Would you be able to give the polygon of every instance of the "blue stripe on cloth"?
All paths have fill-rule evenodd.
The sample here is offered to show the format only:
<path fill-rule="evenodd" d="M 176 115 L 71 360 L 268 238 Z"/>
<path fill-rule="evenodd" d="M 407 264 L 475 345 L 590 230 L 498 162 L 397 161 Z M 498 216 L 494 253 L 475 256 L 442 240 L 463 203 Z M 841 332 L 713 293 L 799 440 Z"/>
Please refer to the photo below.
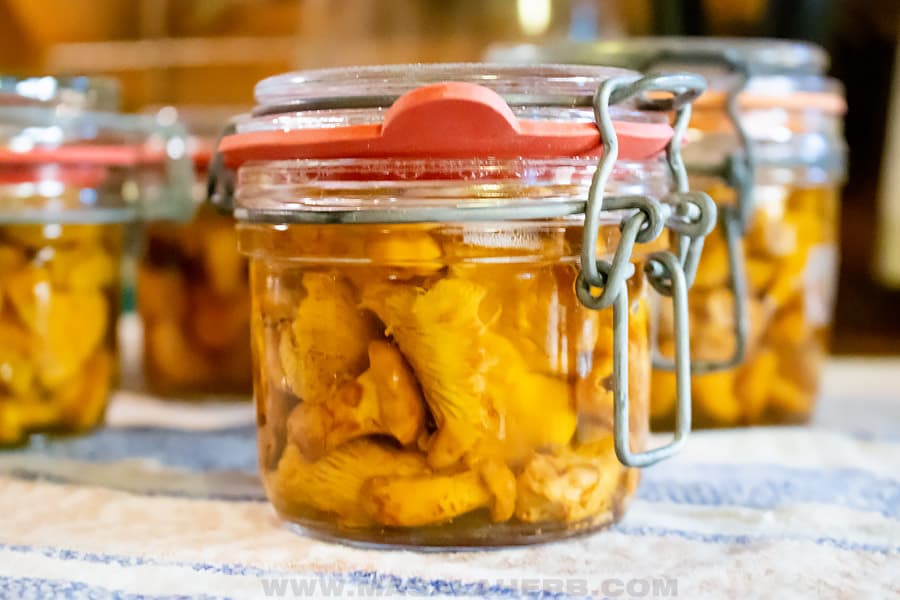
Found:
<path fill-rule="evenodd" d="M 33 436 L 31 443 L 23 448 L 4 451 L 3 455 L 13 455 L 17 453 L 61 457 L 92 462 L 103 462 L 135 458 L 154 458 L 165 464 L 195 471 L 216 470 L 242 470 L 248 472 L 256 472 L 256 433 L 254 425 L 246 425 L 213 430 L 194 431 L 154 427 L 139 427 L 105 428 L 87 436 L 63 437 Z M 878 443 L 900 442 L 900 435 L 879 435 L 868 432 L 855 431 L 851 432 L 831 432 L 861 441 Z"/>
<path fill-rule="evenodd" d="M 650 502 L 663 502 L 699 506 L 739 506 L 760 509 L 771 509 L 789 503 L 810 503 L 834 505 L 865 512 L 874 512 L 891 519 L 900 519 L 900 481 L 880 476 L 864 470 L 844 468 L 834 469 L 808 469 L 769 464 L 749 464 L 689 463 L 674 461 L 668 464 L 646 470 L 637 494 L 640 499 Z"/>
<path fill-rule="evenodd" d="M 858 440 L 866 442 L 885 443 L 900 443 L 900 433 L 894 432 L 888 432 L 856 429 L 849 431 L 842 431 L 836 432 Z"/>
<path fill-rule="evenodd" d="M 27 554 L 37 554 L 44 557 L 58 560 L 83 562 L 126 567 L 137 566 L 164 566 L 184 568 L 188 568 L 195 571 L 216 574 L 242 576 L 282 576 L 290 574 L 283 571 L 263 569 L 246 565 L 225 563 L 219 564 L 188 562 L 169 561 L 140 556 L 117 555 L 113 554 L 90 552 L 46 546 L 38 546 L 23 544 L 0 544 L 0 551 Z"/>
<path fill-rule="evenodd" d="M 262 568 L 236 563 L 215 564 L 211 563 L 163 560 L 141 556 L 132 556 L 90 552 L 44 546 L 0 544 L 0 551 L 24 554 L 35 554 L 56 560 L 84 562 L 125 567 L 139 567 L 144 566 L 181 568 L 214 575 L 267 578 L 285 578 L 306 576 L 324 579 L 335 579 L 353 584 L 361 584 L 374 586 L 383 591 L 392 591 L 396 593 L 416 593 L 424 588 L 432 591 L 432 595 L 443 589 L 458 589 L 470 595 L 504 597 L 519 591 L 500 582 L 481 581 L 465 582 L 458 580 L 404 578 L 390 574 L 368 571 L 330 572 L 292 572 Z M 831 537 L 805 538 L 794 536 L 751 535 L 729 534 L 689 531 L 681 529 L 643 526 L 633 527 L 617 523 L 610 530 L 630 536 L 674 537 L 702 543 L 744 546 L 756 543 L 787 541 L 829 547 L 844 551 L 889 555 L 900 554 L 900 546 L 883 545 L 857 542 Z M 565 597 L 565 594 L 536 593 L 534 597 Z"/>
<path fill-rule="evenodd" d="M 337 598 L 340 583 L 350 587 L 353 591 L 374 590 L 382 595 L 387 593 L 416 596 L 445 596 L 505 598 L 565 599 L 573 596 L 560 592 L 546 590 L 538 591 L 520 589 L 516 586 L 489 580 L 468 582 L 449 579 L 431 579 L 419 577 L 402 577 L 391 574 L 371 571 L 325 572 L 310 572 L 302 573 L 263 569 L 246 565 L 165 561 L 144 557 L 103 554 L 37 546 L 0 544 L 0 550 L 26 554 L 36 554 L 58 560 L 68 560 L 125 567 L 147 566 L 184 568 L 203 573 L 218 575 L 260 578 L 260 591 L 264 593 L 262 580 L 273 581 L 305 580 L 318 582 L 319 593 L 330 589 Z M 26 581 L 29 586 L 46 582 L 51 586 L 57 583 L 64 586 L 68 583 L 51 580 L 36 579 Z M 114 597 L 136 599 L 144 596 L 123 595 Z M 0 577 L 0 592 L 3 592 L 3 579 Z M 94 589 L 77 583 L 73 586 Z M 17 597 L 0 594 L 0 598 Z M 303 589 L 310 590 L 310 584 L 306 584 Z M 293 594 L 289 586 L 287 595 Z M 109 597 L 108 595 L 85 597 Z"/>
<path fill-rule="evenodd" d="M 673 463 L 663 469 L 649 469 L 638 489 L 638 498 L 646 502 L 709 507 L 736 506 L 764 510 L 769 510 L 793 503 L 805 503 L 837 506 L 863 512 L 873 512 L 890 519 L 900 519 L 900 482 L 855 469 L 818 470 L 756 464 L 745 465 L 683 464 Z M 158 496 L 201 499 L 218 501 L 265 502 L 265 494 L 261 484 L 256 491 L 248 492 L 245 484 L 234 490 L 224 479 L 215 479 L 197 489 L 179 489 L 175 483 L 171 487 L 113 488 L 150 497 Z M 26 468 L 13 467 L 6 470 L 6 474 L 20 479 L 65 484 L 90 484 L 77 471 L 68 476 Z M 204 478 L 211 473 L 196 474 Z"/>
<path fill-rule="evenodd" d="M 726 534 L 690 531 L 674 528 L 643 526 L 630 526 L 622 524 L 614 524 L 611 529 L 620 533 L 633 536 L 675 537 L 691 541 L 714 544 L 726 544 L 744 546 L 761 542 L 766 543 L 774 541 L 787 541 L 801 543 L 811 543 L 818 546 L 825 546 L 847 551 L 889 555 L 900 554 L 900 545 L 895 546 L 889 545 L 864 543 L 838 538 L 825 536 L 815 537 L 804 537 L 792 535 L 781 536 L 742 534 Z"/>
<path fill-rule="evenodd" d="M 4 452 L 4 456 L 20 454 L 63 458 L 91 462 L 108 462 L 133 458 L 154 459 L 166 465 L 193 471 L 226 471 L 231 470 L 255 473 L 257 468 L 256 428 L 250 425 L 217 430 L 191 431 L 150 427 L 104 428 L 88 436 L 76 437 L 64 437 L 36 436 L 25 448 Z"/>
<path fill-rule="evenodd" d="M 102 485 L 103 488 L 127 492 L 149 497 L 163 497 L 233 502 L 267 502 L 262 482 L 257 479 L 258 486 L 254 492 L 233 491 L 221 481 L 207 481 L 199 490 L 182 488 L 178 489 L 177 484 L 167 487 L 141 487 L 137 489 L 119 484 Z M 15 467 L 2 472 L 5 475 L 26 481 L 37 481 L 48 483 L 78 485 L 90 487 L 99 484 L 85 481 L 84 477 L 75 472 L 70 476 L 62 476 L 57 473 L 48 473 L 30 469 Z M 208 474 L 196 474 L 195 477 L 203 477 Z M 240 486 L 244 489 L 249 486 Z"/>
<path fill-rule="evenodd" d="M 643 501 L 700 506 L 739 506 L 760 509 L 772 509 L 788 503 L 817 503 L 876 513 L 891 519 L 900 519 L 900 481 L 859 469 L 812 469 L 769 464 L 690 463 L 683 460 L 677 460 L 646 470 L 638 495 Z M 38 456 L 88 462 L 109 462 L 138 458 L 155 460 L 167 466 L 200 473 L 235 472 L 255 476 L 257 471 L 255 429 L 252 425 L 211 431 L 191 431 L 146 427 L 104 429 L 90 436 L 77 438 L 42 438 L 23 449 L 3 453 L 0 457 L 5 471 L 22 478 L 79 483 L 78 471 L 69 478 L 58 473 L 42 473 L 31 464 L 16 465 L 16 456 Z M 209 499 L 236 500 L 259 500 L 263 495 L 227 494 L 212 486 L 203 491 Z M 156 490 L 150 487 L 141 494 L 198 497 L 196 492 L 180 494 L 178 489 L 166 488 Z"/>
<path fill-rule="evenodd" d="M 827 504 L 867 512 L 873 512 L 892 519 L 900 519 L 900 481 L 858 469 L 814 469 L 755 463 L 745 464 L 693 463 L 677 460 L 646 470 L 638 494 L 641 499 L 649 502 L 704 506 L 739 506 L 760 509 L 772 509 L 788 503 L 810 503 Z M 69 478 L 56 473 L 42 473 L 32 465 L 16 466 L 15 455 L 65 458 L 70 461 L 107 462 L 137 458 L 154 459 L 167 466 L 203 473 L 232 471 L 255 476 L 257 470 L 255 432 L 253 425 L 227 429 L 196 432 L 155 428 L 120 428 L 106 429 L 83 438 L 44 438 L 24 449 L 3 453 L 2 459 L 6 472 L 22 478 L 79 483 L 78 471 Z M 204 489 L 205 498 L 227 500 L 260 500 L 264 495 L 227 494 L 212 486 Z M 152 487 L 140 493 L 197 497 L 196 492 L 179 494 L 178 489 L 166 488 L 156 490 Z"/>
<path fill-rule="evenodd" d="M 18 454 L 57 457 L 88 462 L 106 462 L 136 458 L 154 459 L 165 465 L 192 471 L 225 471 L 232 470 L 255 473 L 257 469 L 256 427 L 250 425 L 213 430 L 193 431 L 176 429 L 148 427 L 104 428 L 89 436 L 75 437 L 51 437 L 34 436 L 32 442 L 26 447 L 3 452 L 3 456 L 14 456 Z M 884 442 L 885 437 L 856 432 L 840 434 L 862 441 Z M 741 468 L 741 465 L 729 465 L 725 468 Z M 666 463 L 666 470 L 673 463 Z"/>
<path fill-rule="evenodd" d="M 77 582 L 54 579 L 0 576 L 0 598 L 22 600 L 44 600 L 48 598 L 64 598 L 74 600 L 152 600 L 160 599 L 173 600 L 215 600 L 227 598 L 222 596 L 194 595 L 189 596 L 179 595 L 154 595 L 133 594 Z"/>

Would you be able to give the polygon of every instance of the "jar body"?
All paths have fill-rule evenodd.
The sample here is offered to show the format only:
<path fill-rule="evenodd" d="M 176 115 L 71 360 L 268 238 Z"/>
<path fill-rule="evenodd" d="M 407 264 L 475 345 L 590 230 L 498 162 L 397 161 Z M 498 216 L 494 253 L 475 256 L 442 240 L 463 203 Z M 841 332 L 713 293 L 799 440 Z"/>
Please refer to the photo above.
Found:
<path fill-rule="evenodd" d="M 639 473 L 620 464 L 613 448 L 612 309 L 592 312 L 579 304 L 574 289 L 582 229 L 577 221 L 386 225 L 240 224 L 240 248 L 250 255 L 255 394 L 258 418 L 260 468 L 268 496 L 282 517 L 319 536 L 372 544 L 412 546 L 483 546 L 520 544 L 566 536 L 613 523 L 634 493 Z M 647 430 L 649 363 L 648 310 L 644 285 L 638 274 L 630 282 L 629 343 L 630 426 L 634 450 L 642 449 Z M 601 236 L 613 248 L 619 228 L 608 224 Z"/>
<path fill-rule="evenodd" d="M 218 393 L 231 394 L 249 394 L 251 387 L 249 312 L 250 303 L 246 261 L 238 254 L 233 217 L 218 214 L 211 206 L 205 205 L 199 208 L 193 220 L 187 224 L 160 222 L 149 224 L 146 229 L 146 249 L 138 269 L 138 309 L 144 328 L 144 378 L 149 389 L 156 393 L 181 396 Z"/>
<path fill-rule="evenodd" d="M 0 445 L 16 444 L 25 440 L 29 434 L 43 432 L 81 432 L 101 424 L 109 393 L 117 373 L 116 329 L 120 300 L 119 278 L 122 255 L 122 224 L 9 224 L 0 226 Z"/>
<path fill-rule="evenodd" d="M 746 234 L 740 242 L 747 282 L 748 334 L 744 361 L 735 367 L 692 377 L 693 425 L 701 427 L 803 423 L 810 417 L 817 395 L 832 321 L 838 266 L 839 184 L 835 181 L 777 183 L 764 176 L 754 185 L 754 210 Z M 734 298 L 729 286 L 728 252 L 722 226 L 708 236 L 694 284 L 689 293 L 692 360 L 728 361 L 736 348 Z M 674 425 L 674 375 L 654 369 L 651 413 L 654 428 L 667 429 Z M 735 193 L 720 181 L 698 178 L 691 185 L 708 193 L 721 205 L 733 202 Z M 670 356 L 672 340 L 660 337 L 660 352 Z M 667 327 L 660 325 L 662 337 Z"/>

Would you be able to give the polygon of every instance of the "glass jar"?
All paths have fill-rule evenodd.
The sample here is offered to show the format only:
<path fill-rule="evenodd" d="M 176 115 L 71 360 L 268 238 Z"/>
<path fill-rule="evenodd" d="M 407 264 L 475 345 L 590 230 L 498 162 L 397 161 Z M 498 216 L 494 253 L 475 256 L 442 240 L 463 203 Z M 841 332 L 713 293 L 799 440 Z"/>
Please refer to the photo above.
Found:
<path fill-rule="evenodd" d="M 687 67 L 706 76 L 711 89 L 697 101 L 683 151 L 692 187 L 708 192 L 719 205 L 720 226 L 707 240 L 691 292 L 691 348 L 695 375 L 692 381 L 695 423 L 699 427 L 799 423 L 808 420 L 816 400 L 832 320 L 839 255 L 837 242 L 840 187 L 845 173 L 845 145 L 841 128 L 845 105 L 840 83 L 822 75 L 829 62 L 825 51 L 811 44 L 772 40 L 668 38 L 633 39 L 541 48 L 525 46 L 493 50 L 491 57 L 517 62 L 555 60 L 623 66 L 651 71 Z M 651 408 L 654 428 L 672 428 L 675 396 L 671 371 L 654 369 Z M 668 356 L 673 343 L 662 324 L 659 353 Z M 669 320 L 667 304 L 660 303 L 658 318 L 664 323 Z"/>
<path fill-rule="evenodd" d="M 147 226 L 145 233 L 145 248 L 138 269 L 138 310 L 143 326 L 143 379 L 148 388 L 155 393 L 180 397 L 213 394 L 239 394 L 249 396 L 252 386 L 250 344 L 250 299 L 246 261 L 238 252 L 233 218 L 202 202 L 205 197 L 207 169 L 214 140 L 222 131 L 233 111 L 211 107 L 184 109 L 165 107 L 158 112 L 161 117 L 173 121 L 177 118 L 185 123 L 191 135 L 188 148 L 194 162 L 196 211 L 191 222 L 183 223 L 158 221 Z"/>
<path fill-rule="evenodd" d="M 101 423 L 107 399 L 117 372 L 116 327 L 119 311 L 119 283 L 123 228 L 143 215 L 151 197 L 141 194 L 141 179 L 151 172 L 168 173 L 172 187 L 178 186 L 183 141 L 175 130 L 160 129 L 154 122 L 118 114 L 86 111 L 60 102 L 40 101 L 12 93 L 0 94 L 0 270 L 0 445 L 16 444 L 39 432 L 82 432 Z M 158 214 L 177 210 L 178 194 L 166 194 L 171 206 L 156 205 L 152 211 Z"/>
<path fill-rule="evenodd" d="M 608 525 L 622 514 L 638 483 L 636 468 L 675 452 L 689 430 L 689 400 L 676 439 L 667 446 L 645 451 L 650 365 L 646 271 L 665 270 L 677 297 L 687 298 L 680 263 L 665 249 L 664 222 L 682 225 L 677 207 L 698 207 L 698 197 L 668 193 L 668 168 L 661 152 L 674 137 L 667 115 L 638 111 L 631 97 L 648 87 L 675 90 L 679 106 L 703 87 L 700 78 L 642 78 L 623 70 L 557 66 L 529 70 L 472 64 L 357 68 L 293 73 L 262 81 L 255 90 L 260 107 L 220 142 L 221 163 L 236 170 L 234 204 L 240 247 L 250 260 L 255 395 L 258 421 L 260 469 L 267 493 L 282 518 L 317 536 L 363 544 L 442 547 L 522 544 L 568 536 Z M 617 90 L 619 106 L 598 109 L 610 121 L 601 145 L 590 106 L 601 83 Z M 582 255 L 601 273 L 596 279 L 580 271 Z M 229 206 L 227 186 L 213 197 L 220 206 Z M 604 143 L 603 167 L 595 169 Z M 698 210 L 715 210 L 710 200 Z M 687 356 L 681 362 L 686 385 Z"/>

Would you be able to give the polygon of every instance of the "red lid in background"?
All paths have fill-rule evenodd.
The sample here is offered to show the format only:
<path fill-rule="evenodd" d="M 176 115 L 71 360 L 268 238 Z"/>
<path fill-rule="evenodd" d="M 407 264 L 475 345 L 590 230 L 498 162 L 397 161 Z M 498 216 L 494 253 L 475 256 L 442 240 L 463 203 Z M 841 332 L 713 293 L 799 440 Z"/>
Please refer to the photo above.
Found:
<path fill-rule="evenodd" d="M 103 176 L 112 168 L 126 169 L 157 165 L 162 166 L 168 159 L 166 143 L 162 135 L 154 135 L 146 123 L 143 132 L 130 115 L 76 111 L 58 117 L 55 109 L 25 105 L 0 108 L 0 123 L 5 127 L 0 145 L 0 169 L 4 173 L 0 182 L 19 183 L 53 177 L 64 183 L 91 187 L 102 182 Z M 95 174 L 86 179 L 87 172 Z"/>
<path fill-rule="evenodd" d="M 0 148 L 0 185 L 36 182 L 50 179 L 75 187 L 96 187 L 102 184 L 107 177 L 111 168 L 132 168 L 156 164 L 162 165 L 166 159 L 165 153 L 160 147 L 149 147 L 137 144 L 127 145 L 104 145 L 73 144 L 54 147 L 39 147 L 23 152 L 14 151 L 7 148 Z"/>
<path fill-rule="evenodd" d="M 5 165 L 0 164 L 0 185 L 12 185 L 39 182 L 45 180 L 57 181 L 67 186 L 80 187 L 97 187 L 105 181 L 108 175 L 108 170 L 105 166 L 95 165 L 61 165 L 57 164 Z"/>
<path fill-rule="evenodd" d="M 214 151 L 214 143 L 206 138 L 194 138 L 190 154 L 194 167 L 197 172 L 205 172 L 211 162 Z"/>
<path fill-rule="evenodd" d="M 69 144 L 53 147 L 38 147 L 25 151 L 17 151 L 6 148 L 0 148 L 0 165 L 17 164 L 75 164 L 98 165 L 116 167 L 127 167 L 149 163 L 160 162 L 165 159 L 164 150 L 157 148 L 147 148 L 137 144 L 129 145 L 107 145 Z"/>
<path fill-rule="evenodd" d="M 233 167 L 250 160 L 361 158 L 542 158 L 595 156 L 602 150 L 598 128 L 593 122 L 517 118 L 502 96 L 490 88 L 470 82 L 444 82 L 425 85 L 404 93 L 385 111 L 382 122 L 332 127 L 240 132 L 223 138 L 219 146 L 227 165 Z M 635 160 L 650 158 L 664 150 L 674 131 L 667 122 L 646 122 L 621 120 L 613 122 L 618 136 L 620 158 Z"/>

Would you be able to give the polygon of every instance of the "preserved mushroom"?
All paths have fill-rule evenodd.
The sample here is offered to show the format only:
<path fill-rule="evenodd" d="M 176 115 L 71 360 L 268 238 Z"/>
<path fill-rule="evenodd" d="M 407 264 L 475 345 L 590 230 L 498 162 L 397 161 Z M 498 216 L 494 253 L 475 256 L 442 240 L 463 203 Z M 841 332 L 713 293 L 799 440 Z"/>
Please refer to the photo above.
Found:
<path fill-rule="evenodd" d="M 44 226 L 23 224 L 0 226 L 0 258 L 3 275 L 0 279 L 0 436 L 0 444 L 14 444 L 31 432 L 53 430 L 76 432 L 91 428 L 102 420 L 107 397 L 115 375 L 115 343 L 113 326 L 118 314 L 118 269 L 121 246 L 119 226 L 86 225 Z"/>
<path fill-rule="evenodd" d="M 259 428 L 266 483 L 278 509 L 294 517 L 329 514 L 341 528 L 397 527 L 412 528 L 446 524 L 469 513 L 484 514 L 487 522 L 565 524 L 611 518 L 626 496 L 621 485 L 631 470 L 621 466 L 612 447 L 612 321 L 607 311 L 587 311 L 572 294 L 576 266 L 557 263 L 496 264 L 445 260 L 453 251 L 453 233 L 436 228 L 428 237 L 448 249 L 423 256 L 421 264 L 402 252 L 382 253 L 365 268 L 323 263 L 251 262 L 252 286 L 260 295 L 255 301 L 254 331 L 260 362 L 268 365 L 256 390 L 264 415 Z M 639 447 L 648 403 L 648 310 L 642 286 L 631 284 L 632 304 L 630 324 L 632 421 Z M 308 242 L 317 226 L 293 226 L 310 231 L 292 255 L 321 255 Z M 359 226 L 349 236 L 384 238 L 384 228 Z M 244 240 L 260 239 L 259 226 L 243 225 L 241 235 Z M 482 256 L 498 251 L 480 247 Z M 512 286 L 503 297 L 502 282 Z"/>

